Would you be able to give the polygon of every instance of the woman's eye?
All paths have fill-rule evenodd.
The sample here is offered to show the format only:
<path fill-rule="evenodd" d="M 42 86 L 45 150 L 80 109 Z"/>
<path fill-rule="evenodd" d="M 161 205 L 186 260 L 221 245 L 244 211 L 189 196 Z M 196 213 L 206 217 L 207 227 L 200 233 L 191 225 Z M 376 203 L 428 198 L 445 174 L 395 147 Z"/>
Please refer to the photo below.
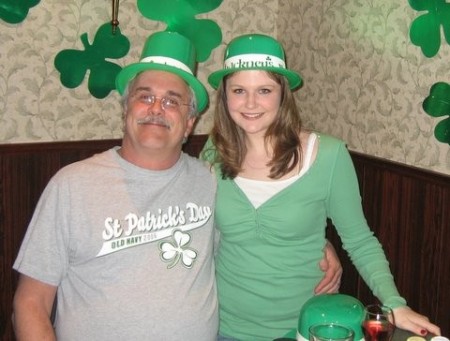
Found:
<path fill-rule="evenodd" d="M 235 89 L 234 88 L 233 93 L 238 94 L 242 94 L 243 93 L 243 89 Z"/>
<path fill-rule="evenodd" d="M 262 94 L 267 94 L 271 93 L 271 90 L 269 89 L 261 89 L 260 92 Z"/>

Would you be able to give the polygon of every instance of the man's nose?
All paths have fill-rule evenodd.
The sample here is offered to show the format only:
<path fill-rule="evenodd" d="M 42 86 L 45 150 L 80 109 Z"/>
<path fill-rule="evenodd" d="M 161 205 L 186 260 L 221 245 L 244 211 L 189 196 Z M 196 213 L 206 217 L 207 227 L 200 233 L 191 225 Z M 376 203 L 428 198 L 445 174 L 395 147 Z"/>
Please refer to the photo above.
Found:
<path fill-rule="evenodd" d="M 149 110 L 147 110 L 149 114 L 158 115 L 162 114 L 164 111 L 165 110 L 163 104 L 162 99 L 160 98 L 155 97 L 153 103 L 149 104 L 148 109 Z"/>

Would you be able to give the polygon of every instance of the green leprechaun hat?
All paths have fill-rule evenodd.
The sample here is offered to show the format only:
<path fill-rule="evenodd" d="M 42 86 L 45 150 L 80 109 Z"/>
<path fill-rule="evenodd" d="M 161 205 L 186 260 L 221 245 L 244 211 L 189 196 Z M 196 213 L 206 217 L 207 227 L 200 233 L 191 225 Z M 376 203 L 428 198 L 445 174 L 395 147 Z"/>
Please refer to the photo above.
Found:
<path fill-rule="evenodd" d="M 151 70 L 156 70 L 174 73 L 186 81 L 189 86 L 193 89 L 196 99 L 198 112 L 201 112 L 208 105 L 208 94 L 203 84 L 195 77 L 196 55 L 194 46 L 190 40 L 184 36 L 176 32 L 171 32 L 164 31 L 154 33 L 147 39 L 139 62 L 131 64 L 123 68 L 116 78 L 116 87 L 119 93 L 123 94 L 128 82 L 141 72 Z"/>
<path fill-rule="evenodd" d="M 284 50 L 279 42 L 270 36 L 259 34 L 248 34 L 234 38 L 229 44 L 225 51 L 223 69 L 212 73 L 208 79 L 209 84 L 216 90 L 225 75 L 236 72 L 247 70 L 263 70 L 277 73 L 285 76 L 291 89 L 295 89 L 301 85 L 302 81 L 301 77 L 297 72 L 287 69 Z"/>

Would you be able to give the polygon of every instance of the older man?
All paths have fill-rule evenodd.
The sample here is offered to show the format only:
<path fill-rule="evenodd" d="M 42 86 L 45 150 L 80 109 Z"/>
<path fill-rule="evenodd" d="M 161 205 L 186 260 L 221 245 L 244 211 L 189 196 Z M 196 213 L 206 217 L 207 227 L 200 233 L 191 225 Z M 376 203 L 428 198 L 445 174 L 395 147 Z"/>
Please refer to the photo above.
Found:
<path fill-rule="evenodd" d="M 208 97 L 204 86 L 193 76 L 195 53 L 190 41 L 177 33 L 161 32 L 149 36 L 140 62 L 125 67 L 117 77 L 117 89 L 123 94 L 124 132 L 122 145 L 64 168 L 50 181 L 39 202 L 14 267 L 21 274 L 14 302 L 14 321 L 17 338 L 21 340 L 114 340 L 212 340 L 216 337 L 218 325 L 213 256 L 213 211 L 215 183 L 208 169 L 199 161 L 181 152 L 183 141 L 191 133 L 198 112 L 205 108 Z M 49 317 L 56 294 L 58 305 L 54 327 Z"/>

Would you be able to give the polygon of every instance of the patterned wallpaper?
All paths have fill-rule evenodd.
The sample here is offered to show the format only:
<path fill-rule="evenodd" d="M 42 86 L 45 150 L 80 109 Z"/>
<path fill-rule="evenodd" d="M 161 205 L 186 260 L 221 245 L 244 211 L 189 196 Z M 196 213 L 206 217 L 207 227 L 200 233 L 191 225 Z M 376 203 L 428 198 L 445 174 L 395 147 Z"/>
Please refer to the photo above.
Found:
<path fill-rule="evenodd" d="M 409 28 L 413 20 L 420 15 L 409 6 L 407 1 L 368 1 L 348 0 L 322 1 L 310 0 L 279 0 L 279 12 L 277 21 L 278 35 L 286 47 L 290 67 L 298 70 L 304 78 L 304 85 L 298 92 L 299 105 L 305 125 L 322 132 L 326 132 L 345 140 L 351 149 L 410 165 L 450 174 L 450 146 L 436 140 L 433 130 L 439 120 L 429 116 L 422 110 L 422 102 L 428 96 L 431 85 L 439 81 L 450 83 L 450 46 L 443 41 L 438 54 L 432 58 L 425 58 L 420 49 L 411 43 L 409 37 Z"/>
<path fill-rule="evenodd" d="M 347 142 L 350 149 L 450 175 L 450 146 L 436 140 L 432 131 L 439 120 L 424 114 L 421 105 L 432 84 L 438 81 L 450 82 L 450 46 L 444 42 L 435 58 L 427 58 L 409 41 L 409 25 L 419 15 L 405 1 L 315 0 L 224 0 L 218 9 L 198 17 L 216 20 L 222 29 L 223 42 L 199 68 L 199 79 L 205 82 L 208 74 L 220 65 L 225 44 L 237 35 L 250 32 L 259 32 L 273 35 L 282 41 L 285 46 L 289 66 L 299 71 L 304 79 L 304 86 L 296 93 L 305 126 L 341 138 Z M 89 93 L 85 81 L 79 88 L 69 89 L 62 86 L 53 63 L 57 53 L 65 49 L 83 49 L 79 36 L 86 32 L 91 42 L 99 26 L 111 20 L 111 1 L 75 0 L 42 0 L 39 4 L 31 9 L 27 18 L 19 24 L 12 25 L 0 20 L 0 143 L 8 143 L 120 138 L 122 125 L 117 93 L 112 93 L 103 99 L 96 99 Z M 120 0 L 119 17 L 121 32 L 129 38 L 131 45 L 130 54 L 116 62 L 124 65 L 138 60 L 145 40 L 150 33 L 165 29 L 165 24 L 147 19 L 136 9 L 136 0 Z M 207 133 L 211 125 L 212 112 L 210 108 L 201 118 L 196 128 L 196 133 Z M 214 101 L 213 90 L 209 87 L 212 105 Z"/>

